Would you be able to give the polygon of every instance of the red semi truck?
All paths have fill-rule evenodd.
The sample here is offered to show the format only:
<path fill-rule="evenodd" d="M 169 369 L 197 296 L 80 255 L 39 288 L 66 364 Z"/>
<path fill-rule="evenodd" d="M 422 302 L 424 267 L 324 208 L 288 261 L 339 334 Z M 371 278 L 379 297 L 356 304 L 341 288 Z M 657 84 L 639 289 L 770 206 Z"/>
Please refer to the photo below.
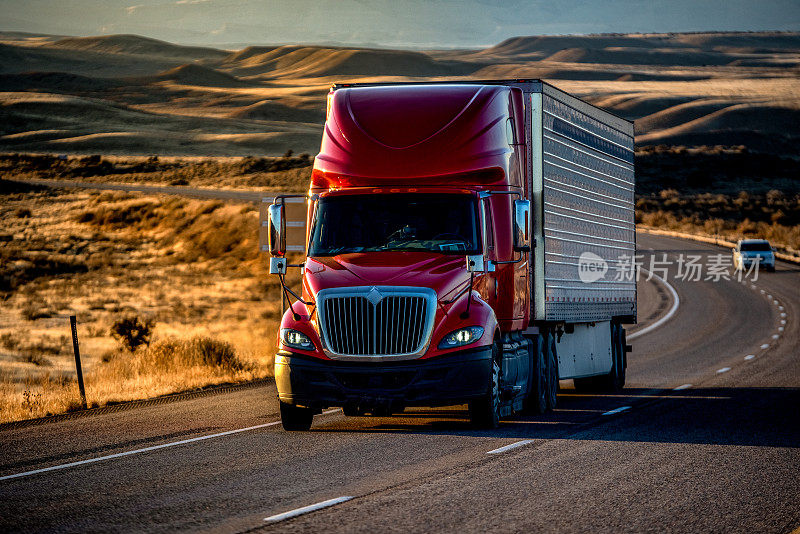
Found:
<path fill-rule="evenodd" d="M 636 322 L 633 124 L 537 80 L 488 81 L 334 85 L 330 92 L 321 150 L 315 160 L 308 196 L 279 196 L 268 209 L 266 222 L 271 273 L 278 274 L 290 304 L 282 319 L 274 369 L 284 429 L 308 430 L 315 414 L 328 407 L 342 407 L 346 415 L 389 415 L 410 406 L 468 405 L 470 420 L 477 426 L 493 428 L 514 412 L 541 413 L 556 406 L 559 379 L 574 379 L 576 389 L 616 389 L 623 387 L 628 350 L 623 324 Z M 305 235 L 293 250 L 305 251 L 300 295 L 285 286 L 287 231 Z M 291 202 L 307 204 L 306 224 L 287 223 L 287 207 Z"/>

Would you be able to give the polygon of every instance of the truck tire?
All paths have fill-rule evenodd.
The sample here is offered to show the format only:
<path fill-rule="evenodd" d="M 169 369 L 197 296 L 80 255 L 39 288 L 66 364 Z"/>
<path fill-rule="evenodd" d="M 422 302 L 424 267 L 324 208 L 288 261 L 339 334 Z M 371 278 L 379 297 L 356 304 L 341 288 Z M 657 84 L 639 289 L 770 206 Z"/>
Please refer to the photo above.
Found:
<path fill-rule="evenodd" d="M 282 427 L 287 431 L 308 431 L 312 425 L 314 413 L 312 409 L 300 407 L 285 403 L 280 400 L 280 410 Z"/>
<path fill-rule="evenodd" d="M 540 333 L 535 340 L 530 340 L 529 345 L 529 351 L 531 359 L 531 386 L 527 397 L 524 402 L 524 413 L 535 415 L 544 414 L 547 410 L 547 382 L 546 337 Z"/>
<path fill-rule="evenodd" d="M 499 427 L 500 415 L 500 382 L 501 370 L 500 365 L 502 350 L 499 340 L 495 340 L 492 346 L 492 356 L 490 378 L 487 393 L 481 398 L 469 403 L 469 415 L 471 424 L 477 428 L 490 429 L 494 429 Z"/>
<path fill-rule="evenodd" d="M 617 366 L 618 364 L 617 373 L 617 381 L 615 385 L 615 391 L 623 389 L 625 385 L 626 379 L 627 355 L 626 350 L 627 344 L 625 328 L 621 324 L 617 324 L 618 334 L 617 355 L 618 353 Z"/>
<path fill-rule="evenodd" d="M 554 336 L 550 331 L 545 336 L 545 352 L 547 389 L 546 400 L 548 412 L 555 409 L 557 405 L 557 394 L 559 386 L 558 363 Z"/>

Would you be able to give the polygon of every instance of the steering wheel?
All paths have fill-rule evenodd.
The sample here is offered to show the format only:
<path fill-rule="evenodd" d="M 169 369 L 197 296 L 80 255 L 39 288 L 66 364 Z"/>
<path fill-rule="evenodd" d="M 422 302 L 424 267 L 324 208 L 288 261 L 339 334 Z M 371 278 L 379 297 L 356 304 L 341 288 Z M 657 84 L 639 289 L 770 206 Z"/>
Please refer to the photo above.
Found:
<path fill-rule="evenodd" d="M 432 240 L 434 241 L 442 239 L 442 240 L 447 239 L 452 239 L 464 242 L 467 240 L 462 236 L 458 234 L 454 233 L 444 232 L 446 233 L 441 233 L 433 237 Z"/>

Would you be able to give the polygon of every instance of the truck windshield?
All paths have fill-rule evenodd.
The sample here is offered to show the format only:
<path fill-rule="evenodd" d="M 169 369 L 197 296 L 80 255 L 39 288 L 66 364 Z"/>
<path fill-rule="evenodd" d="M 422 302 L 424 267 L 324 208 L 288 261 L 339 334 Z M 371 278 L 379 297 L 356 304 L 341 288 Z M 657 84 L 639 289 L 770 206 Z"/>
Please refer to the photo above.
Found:
<path fill-rule="evenodd" d="M 771 251 L 771 247 L 770 247 L 769 243 L 763 242 L 758 243 L 741 243 L 741 251 Z"/>
<path fill-rule="evenodd" d="M 381 251 L 429 251 L 447 254 L 477 254 L 479 249 L 476 203 L 473 197 L 465 194 L 373 194 L 369 195 L 351 195 L 321 198 L 317 204 L 315 218 L 312 224 L 309 256 L 328 256 L 350 253 Z"/>

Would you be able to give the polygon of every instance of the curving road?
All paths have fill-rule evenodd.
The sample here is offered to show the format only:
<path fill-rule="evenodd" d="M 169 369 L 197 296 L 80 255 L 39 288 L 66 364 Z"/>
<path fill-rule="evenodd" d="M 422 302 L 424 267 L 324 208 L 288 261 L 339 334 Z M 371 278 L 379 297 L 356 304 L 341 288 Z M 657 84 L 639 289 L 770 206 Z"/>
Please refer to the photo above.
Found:
<path fill-rule="evenodd" d="M 493 432 L 470 429 L 463 408 L 409 411 L 394 418 L 346 418 L 338 410 L 317 417 L 310 433 L 286 433 L 279 429 L 274 386 L 270 386 L 33 426 L 0 429 L 0 531 L 169 531 L 173 530 L 335 532 L 521 531 L 596 532 L 644 531 L 707 532 L 792 532 L 800 526 L 800 267 L 779 262 L 777 273 L 761 273 L 756 283 L 675 280 L 674 265 L 665 277 L 678 294 L 680 305 L 665 324 L 634 339 L 628 367 L 628 387 L 617 395 L 579 395 L 564 381 L 558 410 L 544 417 L 515 417 Z M 637 240 L 644 255 L 700 255 L 707 259 L 728 250 L 678 239 L 641 234 Z M 669 290 L 662 283 L 640 283 L 640 318 L 645 325 L 655 322 L 672 307 Z M 291 512 L 333 499 L 336 504 L 294 517 Z"/>

